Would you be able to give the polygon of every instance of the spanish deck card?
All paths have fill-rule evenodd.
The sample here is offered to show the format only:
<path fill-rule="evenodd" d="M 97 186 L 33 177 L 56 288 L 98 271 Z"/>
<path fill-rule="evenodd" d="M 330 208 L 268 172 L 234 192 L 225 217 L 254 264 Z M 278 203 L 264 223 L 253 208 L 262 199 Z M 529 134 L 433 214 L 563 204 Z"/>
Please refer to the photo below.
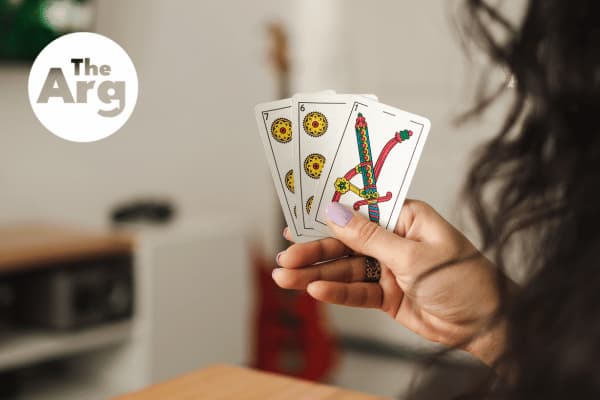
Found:
<path fill-rule="evenodd" d="M 299 230 L 306 235 L 315 235 L 315 219 L 311 214 L 313 205 L 318 198 L 319 192 L 316 190 L 319 184 L 322 169 L 332 158 L 342 133 L 345 119 L 355 98 L 364 97 L 376 101 L 377 97 L 372 94 L 357 95 L 315 93 L 295 95 L 292 99 L 292 114 L 297 117 L 292 118 L 292 129 L 299 134 L 293 136 L 292 142 L 298 154 L 297 165 L 298 189 L 295 194 L 296 198 L 296 204 L 302 204 L 301 213 L 298 213 Z"/>
<path fill-rule="evenodd" d="M 352 104 L 353 96 L 341 95 L 302 94 L 292 97 L 292 129 L 299 134 L 295 135 L 296 163 L 296 168 L 298 179 L 298 189 L 295 194 L 296 204 L 303 205 L 298 217 L 299 231 L 303 233 L 308 234 L 315 231 L 310 216 L 316 192 L 323 168 L 331 160 L 343 129 L 343 124 Z"/>
<path fill-rule="evenodd" d="M 287 226 L 288 226 L 295 242 L 303 242 L 324 236 L 319 232 L 314 232 L 311 239 L 299 230 L 298 215 L 300 206 L 296 204 L 294 193 L 296 189 L 295 181 L 297 174 L 295 170 L 296 164 L 294 156 L 296 152 L 292 139 L 296 136 L 292 130 L 291 118 L 291 99 L 284 99 L 278 101 L 262 103 L 255 107 L 255 113 L 260 137 L 264 147 L 265 153 Z M 332 90 L 317 93 L 324 96 L 335 94 Z"/>
<path fill-rule="evenodd" d="M 304 242 L 330 235 L 326 222 L 325 211 L 330 202 L 340 202 L 364 214 L 387 229 L 394 229 L 431 125 L 426 118 L 378 103 L 374 95 L 336 95 L 332 90 L 318 93 L 297 95 L 292 98 L 260 104 L 255 109 L 259 131 L 285 219 L 295 242 Z"/>
<path fill-rule="evenodd" d="M 344 127 L 330 164 L 326 164 L 321 172 L 321 181 L 317 189 L 319 193 L 314 216 L 315 228 L 324 233 L 328 233 L 325 211 L 330 202 L 340 202 L 362 213 L 388 230 L 394 229 L 430 128 L 429 119 L 363 98 L 355 100 L 345 119 Z"/>
<path fill-rule="evenodd" d="M 291 142 L 293 133 L 291 123 L 291 98 L 278 101 L 260 104 L 255 107 L 256 118 L 260 136 L 264 147 L 267 160 L 281 205 L 285 220 L 294 240 L 298 242 L 308 241 L 299 231 L 296 217 L 298 212 L 294 194 L 295 189 L 294 156 L 295 152 Z"/>

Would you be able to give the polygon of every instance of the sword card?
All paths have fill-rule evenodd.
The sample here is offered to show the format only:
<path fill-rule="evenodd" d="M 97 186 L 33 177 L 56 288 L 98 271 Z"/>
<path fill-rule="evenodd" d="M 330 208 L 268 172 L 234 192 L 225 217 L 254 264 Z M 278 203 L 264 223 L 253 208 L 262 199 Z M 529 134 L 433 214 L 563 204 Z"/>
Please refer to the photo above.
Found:
<path fill-rule="evenodd" d="M 317 203 L 313 204 L 315 229 L 329 235 L 325 212 L 329 203 L 335 201 L 342 203 L 365 215 L 388 230 L 394 229 L 430 128 L 429 119 L 363 98 L 356 98 L 345 121 L 339 142 L 335 149 L 331 163 L 325 165 L 321 173 L 320 183 L 317 189 L 320 195 Z"/>

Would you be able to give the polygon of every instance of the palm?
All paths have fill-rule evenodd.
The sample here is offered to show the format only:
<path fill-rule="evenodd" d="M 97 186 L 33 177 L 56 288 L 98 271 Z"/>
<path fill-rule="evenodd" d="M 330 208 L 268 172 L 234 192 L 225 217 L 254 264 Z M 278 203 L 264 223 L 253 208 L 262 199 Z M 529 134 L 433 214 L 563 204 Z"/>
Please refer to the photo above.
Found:
<path fill-rule="evenodd" d="M 307 290 L 314 297 L 322 301 L 353 306 L 379 308 L 412 331 L 430 340 L 453 346 L 473 334 L 476 325 L 472 323 L 490 314 L 496 305 L 493 265 L 480 254 L 468 240 L 432 209 L 423 203 L 408 201 L 403 210 L 394 233 L 386 232 L 364 218 L 354 216 L 344 231 L 332 225 L 332 229 L 342 241 L 330 238 L 314 242 L 293 245 L 279 257 L 279 263 L 284 267 L 274 273 L 274 278 L 281 287 Z M 379 260 L 382 267 L 382 274 L 378 284 L 364 282 L 364 259 L 358 254 L 367 254 Z M 446 263 L 452 260 L 460 260 L 446 268 L 442 268 L 431 274 L 426 273 L 433 267 Z"/>

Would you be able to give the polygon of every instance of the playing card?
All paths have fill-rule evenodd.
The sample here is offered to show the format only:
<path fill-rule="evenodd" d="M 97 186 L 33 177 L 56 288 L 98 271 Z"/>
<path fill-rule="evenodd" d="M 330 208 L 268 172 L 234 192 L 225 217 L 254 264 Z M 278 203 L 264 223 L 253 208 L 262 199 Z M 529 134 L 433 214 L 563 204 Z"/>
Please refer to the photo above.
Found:
<path fill-rule="evenodd" d="M 267 160 L 286 223 L 295 241 L 305 241 L 297 228 L 297 208 L 294 195 L 295 188 L 294 157 L 294 150 L 291 143 L 293 133 L 291 123 L 291 98 L 278 101 L 258 104 L 255 109 L 258 130 L 264 147 Z"/>
<path fill-rule="evenodd" d="M 296 152 L 292 144 L 293 133 L 291 125 L 291 99 L 284 99 L 278 101 L 258 104 L 255 108 L 256 119 L 260 137 L 264 147 L 265 153 L 285 220 L 295 242 L 301 242 L 313 240 L 317 237 L 323 237 L 318 231 L 313 234 L 315 237 L 309 238 L 298 230 L 297 216 L 299 211 L 295 201 L 294 193 L 296 189 L 295 181 L 297 176 L 295 157 Z M 334 93 L 332 91 L 324 91 L 325 95 Z"/>
<path fill-rule="evenodd" d="M 292 129 L 299 133 L 293 137 L 292 142 L 297 154 L 297 167 L 298 189 L 295 194 L 297 204 L 302 204 L 302 212 L 298 214 L 299 231 L 307 235 L 315 235 L 315 221 L 312 205 L 318 201 L 320 192 L 316 191 L 320 180 L 320 171 L 333 155 L 339 141 L 347 115 L 354 99 L 363 96 L 372 100 L 378 100 L 374 94 L 356 95 L 339 95 L 321 92 L 310 94 L 297 94 L 292 99 L 292 114 L 298 117 L 292 119 Z M 320 229 L 321 233 L 329 234 L 326 230 Z"/>
<path fill-rule="evenodd" d="M 355 96 L 342 95 L 300 94 L 292 97 L 292 130 L 298 133 L 292 141 L 296 151 L 298 189 L 295 194 L 296 204 L 302 205 L 302 210 L 298 214 L 299 232 L 307 234 L 314 233 L 314 220 L 310 219 L 316 192 L 323 168 L 332 158 L 341 135 L 347 115 L 350 111 Z"/>
<path fill-rule="evenodd" d="M 321 172 L 321 181 L 317 189 L 320 193 L 315 210 L 315 228 L 323 232 L 327 232 L 325 211 L 330 202 L 335 201 L 342 203 L 362 213 L 388 230 L 394 229 L 430 128 L 430 122 L 426 118 L 416 115 L 363 98 L 357 98 L 353 103 L 345 122 L 339 143 L 335 149 L 331 163 L 325 165 Z"/>

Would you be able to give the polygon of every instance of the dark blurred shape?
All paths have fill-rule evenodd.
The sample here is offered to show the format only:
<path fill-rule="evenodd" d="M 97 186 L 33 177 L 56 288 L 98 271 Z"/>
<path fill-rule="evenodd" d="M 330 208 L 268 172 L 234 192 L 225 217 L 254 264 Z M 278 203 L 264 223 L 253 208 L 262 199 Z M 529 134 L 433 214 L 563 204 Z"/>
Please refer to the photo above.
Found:
<path fill-rule="evenodd" d="M 133 312 L 133 281 L 132 258 L 128 255 L 118 257 L 100 258 L 93 260 L 76 262 L 21 275 L 16 284 L 17 321 L 25 326 L 59 330 L 79 329 L 103 323 L 129 319 Z"/>
<path fill-rule="evenodd" d="M 290 68 L 289 53 L 288 36 L 285 28 L 282 24 L 273 22 L 267 26 L 268 31 L 271 41 L 271 46 L 269 57 L 277 75 L 278 83 L 278 98 L 285 98 L 290 96 Z"/>
<path fill-rule="evenodd" d="M 27 389 L 34 385 L 41 387 L 51 387 L 48 383 L 60 381 L 65 379 L 74 367 L 70 365 L 68 358 L 59 360 L 50 360 L 12 370 L 0 371 L 0 400 L 19 400 L 33 398 L 31 392 L 27 393 Z"/>
<path fill-rule="evenodd" d="M 404 397 L 407 400 L 428 400 L 432 399 L 441 400 L 450 400 L 484 398 L 482 397 L 473 396 L 474 393 L 480 393 L 482 389 L 481 382 L 487 382 L 494 372 L 483 364 L 477 365 L 458 364 L 453 367 L 449 362 L 444 364 L 431 366 L 421 372 L 421 375 L 417 385 L 412 388 L 409 395 Z"/>
<path fill-rule="evenodd" d="M 94 17 L 93 1 L 87 0 L 0 0 L 0 60 L 32 61 L 46 45 L 61 35 L 66 33 L 91 30 Z"/>
<path fill-rule="evenodd" d="M 18 381 L 18 376 L 17 372 L 13 371 L 5 371 L 0 373 L 0 399 L 16 399 L 19 392 L 20 387 Z"/>
<path fill-rule="evenodd" d="M 111 213 L 111 221 L 115 224 L 141 223 L 154 224 L 165 224 L 171 221 L 175 214 L 175 207 L 171 202 L 164 200 L 138 200 L 116 206 Z"/>
<path fill-rule="evenodd" d="M 406 400 L 455 400 L 462 399 L 460 396 L 477 392 L 482 381 L 495 376 L 495 372 L 485 365 L 474 359 L 454 357 L 450 354 L 432 353 L 431 350 L 421 349 L 414 346 L 402 345 L 383 341 L 366 336 L 350 335 L 341 335 L 340 340 L 342 350 L 356 355 L 397 361 L 399 365 L 414 365 L 413 381 L 410 387 L 398 394 L 398 398 Z"/>
<path fill-rule="evenodd" d="M 77 229 L 39 224 L 23 224 L 0 228 L 0 281 L 0 334 L 24 328 L 62 329 L 84 328 L 91 325 L 130 318 L 133 312 L 133 270 L 132 245 L 129 238 L 121 235 L 87 232 Z"/>

